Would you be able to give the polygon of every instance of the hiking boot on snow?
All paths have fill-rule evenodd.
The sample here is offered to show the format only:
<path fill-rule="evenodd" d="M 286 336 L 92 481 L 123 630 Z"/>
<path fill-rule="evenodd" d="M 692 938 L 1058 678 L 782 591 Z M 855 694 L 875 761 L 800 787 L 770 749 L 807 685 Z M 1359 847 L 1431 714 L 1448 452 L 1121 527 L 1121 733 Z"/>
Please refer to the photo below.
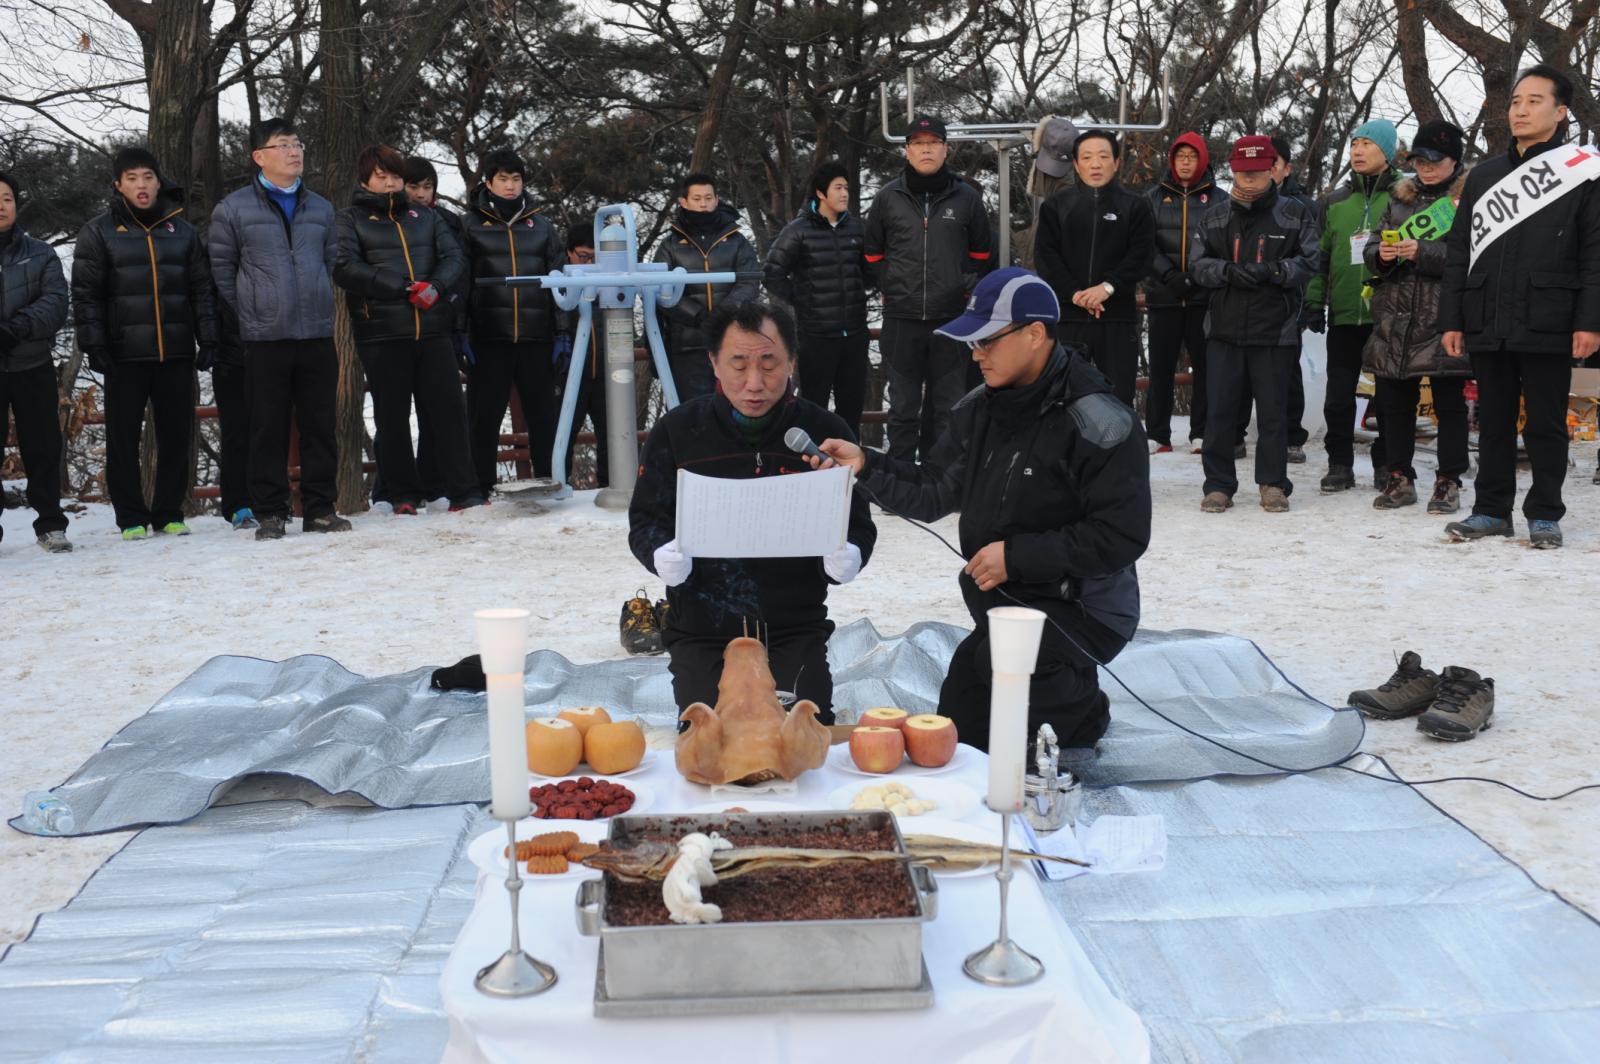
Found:
<path fill-rule="evenodd" d="M 260 523 L 249 507 L 237 509 L 230 520 L 231 527 L 236 531 L 243 530 L 256 529 L 260 527 Z"/>
<path fill-rule="evenodd" d="M 1468 541 L 1491 536 L 1513 537 L 1515 528 L 1510 520 L 1498 518 L 1483 514 L 1472 514 L 1465 520 L 1446 524 L 1446 533 L 1457 541 Z"/>
<path fill-rule="evenodd" d="M 1303 446 L 1291 445 L 1287 447 L 1286 459 L 1289 464 L 1306 464 L 1307 458 Z"/>
<path fill-rule="evenodd" d="M 68 540 L 64 531 L 57 530 L 47 532 L 37 536 L 38 545 L 43 549 L 51 553 L 65 553 L 73 551 L 73 546 Z"/>
<path fill-rule="evenodd" d="M 1288 497 L 1282 488 L 1272 485 L 1261 485 L 1259 489 L 1260 493 L 1260 504 L 1262 509 L 1267 512 L 1287 512 L 1290 508 Z"/>
<path fill-rule="evenodd" d="M 286 534 L 286 519 L 279 515 L 269 515 L 259 519 L 259 526 L 256 530 L 255 537 L 258 541 L 283 539 Z"/>
<path fill-rule="evenodd" d="M 1207 513 L 1221 513 L 1232 507 L 1233 503 L 1231 496 L 1219 491 L 1214 491 L 1206 494 L 1202 500 L 1200 507 L 1201 511 Z"/>
<path fill-rule="evenodd" d="M 1435 738 L 1448 741 L 1463 741 L 1473 739 L 1478 732 L 1491 726 L 1494 702 L 1494 682 L 1492 678 L 1484 678 L 1472 669 L 1449 665 L 1442 672 L 1437 693 L 1432 704 L 1418 719 L 1417 729 Z"/>
<path fill-rule="evenodd" d="M 1563 544 L 1562 533 L 1558 522 L 1550 520 L 1533 520 L 1529 522 L 1530 545 L 1537 549 L 1551 549 L 1560 548 Z"/>
<path fill-rule="evenodd" d="M 320 533 L 347 532 L 353 530 L 350 521 L 331 513 L 317 517 L 305 519 L 303 523 L 303 531 Z"/>
<path fill-rule="evenodd" d="M 1345 491 L 1354 487 L 1355 481 L 1352 466 L 1330 465 L 1328 473 L 1321 479 L 1319 487 L 1322 494 L 1331 494 Z"/>
<path fill-rule="evenodd" d="M 1438 479 L 1427 507 L 1427 512 L 1431 514 L 1448 514 L 1458 512 L 1460 503 L 1460 485 L 1450 479 Z"/>
<path fill-rule="evenodd" d="M 1395 509 L 1415 504 L 1418 500 L 1414 481 L 1402 473 L 1392 472 L 1389 476 L 1380 493 L 1374 498 L 1373 506 L 1377 509 Z"/>
<path fill-rule="evenodd" d="M 1415 716 L 1425 711 L 1435 699 L 1440 681 L 1439 674 L 1422 666 L 1420 655 L 1408 650 L 1401 655 L 1396 669 L 1390 677 L 1376 688 L 1351 691 L 1347 703 L 1356 707 L 1367 717 L 1383 720 L 1392 720 Z"/>
<path fill-rule="evenodd" d="M 654 609 L 650 601 L 641 588 L 635 597 L 628 600 L 623 604 L 620 620 L 620 637 L 623 650 L 632 655 L 654 655 L 664 652 L 664 645 Z"/>

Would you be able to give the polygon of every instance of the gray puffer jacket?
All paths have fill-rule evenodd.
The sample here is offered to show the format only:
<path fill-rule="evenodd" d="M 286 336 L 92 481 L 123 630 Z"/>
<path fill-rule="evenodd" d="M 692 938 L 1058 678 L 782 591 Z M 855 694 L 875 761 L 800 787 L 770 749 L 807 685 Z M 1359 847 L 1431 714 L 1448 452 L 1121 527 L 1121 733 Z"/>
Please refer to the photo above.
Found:
<path fill-rule="evenodd" d="M 292 223 L 261 186 L 258 178 L 224 198 L 214 211 L 208 241 L 212 272 L 218 293 L 237 315 L 240 338 L 247 342 L 315 339 L 332 337 L 335 293 L 331 277 L 337 250 L 334 209 L 328 200 L 304 187 L 300 187 Z"/>
<path fill-rule="evenodd" d="M 8 352 L 0 351 L 0 372 L 17 372 L 51 364 L 53 339 L 66 322 L 69 306 L 69 290 L 59 257 L 49 244 L 29 236 L 16 224 L 10 238 L 0 245 L 0 321 L 14 330 L 19 342 Z M 0 426 L 4 420 L 4 411 L 0 411 Z"/>
<path fill-rule="evenodd" d="M 1470 361 L 1446 356 L 1438 323 L 1442 280 L 1447 256 L 1445 233 L 1438 234 L 1438 239 L 1419 239 L 1415 261 L 1383 263 L 1379 257 L 1382 230 L 1397 230 L 1410 218 L 1429 209 L 1442 197 L 1460 198 L 1466 182 L 1466 171 L 1458 169 L 1456 176 L 1439 186 L 1426 186 L 1413 176 L 1395 183 L 1377 232 L 1364 249 L 1366 267 L 1375 275 L 1370 308 L 1375 325 L 1363 351 L 1363 366 L 1377 377 L 1391 380 L 1441 376 L 1472 376 Z M 1466 225 L 1471 219 L 1458 216 L 1456 223 Z"/>

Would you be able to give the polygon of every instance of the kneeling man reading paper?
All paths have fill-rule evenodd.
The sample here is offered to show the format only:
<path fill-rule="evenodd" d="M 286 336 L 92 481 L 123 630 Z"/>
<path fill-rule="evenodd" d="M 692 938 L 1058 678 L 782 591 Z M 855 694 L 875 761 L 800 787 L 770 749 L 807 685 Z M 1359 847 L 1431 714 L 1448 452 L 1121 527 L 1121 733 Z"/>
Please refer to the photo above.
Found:
<path fill-rule="evenodd" d="M 770 515 L 737 510 L 678 514 L 680 473 L 723 479 L 749 479 L 794 474 L 816 477 L 804 457 L 784 446 L 784 433 L 797 426 L 816 439 L 854 439 L 842 418 L 795 394 L 796 328 L 786 309 L 751 301 L 716 311 L 708 325 L 710 363 L 717 382 L 716 393 L 686 401 L 657 420 L 643 446 L 639 476 L 630 507 L 630 547 L 637 559 L 667 584 L 669 609 L 664 634 L 678 707 L 699 701 L 715 705 L 724 649 L 730 639 L 747 633 L 767 641 L 771 670 L 780 688 L 817 703 L 821 722 L 832 723 L 832 679 L 827 660 L 827 641 L 834 628 L 826 609 L 827 586 L 852 581 L 869 559 L 877 536 L 865 499 L 852 496 L 842 544 L 835 533 L 829 553 L 794 556 L 810 545 L 780 541 L 756 545 L 736 557 L 696 556 L 692 541 L 680 547 L 678 528 L 695 526 L 711 541 L 740 539 L 705 535 L 707 522 L 740 524 Z"/>

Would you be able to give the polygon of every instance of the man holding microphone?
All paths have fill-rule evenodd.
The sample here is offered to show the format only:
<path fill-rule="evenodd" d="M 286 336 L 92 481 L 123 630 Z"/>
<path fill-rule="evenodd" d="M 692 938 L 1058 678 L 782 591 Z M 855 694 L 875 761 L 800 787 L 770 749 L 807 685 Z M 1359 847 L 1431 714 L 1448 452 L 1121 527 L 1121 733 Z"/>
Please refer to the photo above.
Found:
<path fill-rule="evenodd" d="M 1029 730 L 1050 722 L 1065 748 L 1092 748 L 1109 726 L 1108 697 L 1099 689 L 1096 666 L 1114 658 L 1134 635 L 1140 614 L 1136 562 L 1150 543 L 1151 510 L 1147 444 L 1134 413 L 1076 345 L 1064 346 L 1056 339 L 1061 307 L 1051 287 L 1031 271 L 1006 267 L 981 280 L 965 313 L 937 331 L 968 346 L 985 382 L 957 404 L 943 434 L 922 464 L 900 461 L 839 438 L 823 440 L 811 466 L 847 465 L 861 478 L 857 487 L 890 512 L 929 522 L 960 510 L 960 554 L 967 560 L 958 582 L 976 628 L 954 651 L 940 694 L 939 712 L 954 719 L 964 741 L 982 747 L 986 743 L 991 681 L 987 610 L 1020 603 L 1049 615 L 1030 692 Z"/>

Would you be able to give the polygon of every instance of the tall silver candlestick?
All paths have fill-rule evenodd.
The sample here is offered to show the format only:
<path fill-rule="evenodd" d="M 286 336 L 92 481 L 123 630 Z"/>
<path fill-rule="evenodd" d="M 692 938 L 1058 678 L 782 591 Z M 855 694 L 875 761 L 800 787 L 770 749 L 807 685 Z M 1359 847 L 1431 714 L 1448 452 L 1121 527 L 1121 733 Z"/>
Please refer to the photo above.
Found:
<path fill-rule="evenodd" d="M 992 986 L 1015 986 L 1028 984 L 1040 978 L 1045 970 L 1041 961 L 1010 940 L 1008 930 L 1008 896 L 1009 884 L 1013 876 L 1009 843 L 1011 814 L 1005 813 L 1002 822 L 1002 854 L 999 869 L 996 874 L 1000 895 L 1000 912 L 998 938 L 990 945 L 971 954 L 964 961 L 963 970 L 973 980 Z"/>
<path fill-rule="evenodd" d="M 519 893 L 522 886 L 516 854 L 515 821 L 507 821 L 509 854 L 508 858 L 509 870 L 505 883 L 511 906 L 511 936 L 509 949 L 497 960 L 479 971 L 475 978 L 476 988 L 487 994 L 509 997 L 528 996 L 542 992 L 555 984 L 558 977 L 554 968 L 524 952 L 520 944 L 519 915 Z"/>

